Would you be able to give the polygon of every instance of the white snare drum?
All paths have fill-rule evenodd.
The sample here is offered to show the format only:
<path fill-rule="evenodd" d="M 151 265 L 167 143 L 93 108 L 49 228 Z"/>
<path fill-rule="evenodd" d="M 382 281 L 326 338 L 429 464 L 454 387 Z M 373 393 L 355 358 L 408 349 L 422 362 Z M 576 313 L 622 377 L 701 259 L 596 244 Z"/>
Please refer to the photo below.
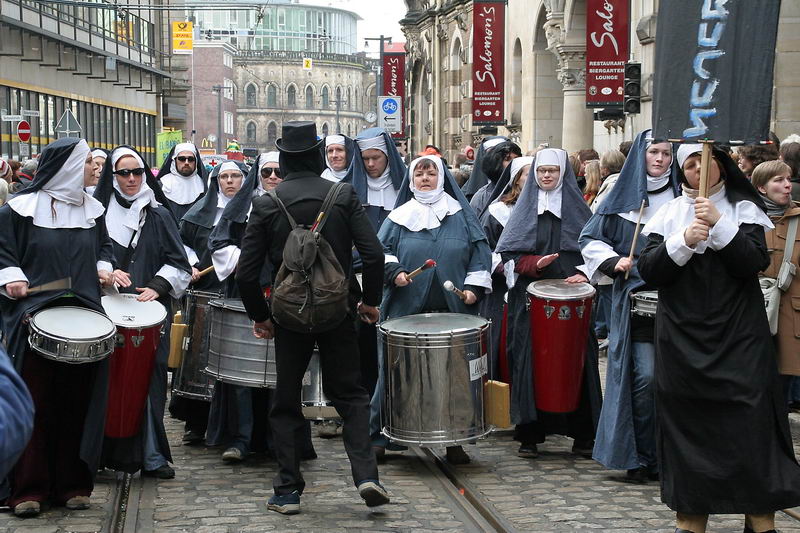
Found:
<path fill-rule="evenodd" d="M 48 359 L 66 363 L 81 364 L 99 361 L 106 358 L 115 348 L 116 329 L 111 319 L 101 313 L 87 308 L 71 306 L 61 306 L 42 310 L 34 314 L 29 323 L 29 343 L 32 349 Z"/>
<path fill-rule="evenodd" d="M 658 291 L 640 291 L 631 295 L 632 302 L 631 311 L 633 315 L 643 316 L 652 318 L 656 316 L 658 300 Z"/>

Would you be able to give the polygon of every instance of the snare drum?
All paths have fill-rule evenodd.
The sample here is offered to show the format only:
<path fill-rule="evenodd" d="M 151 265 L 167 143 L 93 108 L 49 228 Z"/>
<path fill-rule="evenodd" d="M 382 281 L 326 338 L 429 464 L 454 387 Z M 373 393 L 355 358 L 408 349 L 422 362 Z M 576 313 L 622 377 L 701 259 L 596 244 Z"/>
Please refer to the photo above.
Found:
<path fill-rule="evenodd" d="M 452 313 L 433 313 L 407 316 L 386 321 L 378 327 L 383 348 L 385 383 L 383 410 L 383 434 L 399 443 L 426 446 L 454 445 L 472 441 L 489 433 L 491 427 L 485 424 L 483 398 L 488 363 L 489 321 L 477 316 Z"/>
<path fill-rule="evenodd" d="M 46 358 L 61 362 L 77 364 L 89 363 L 103 360 L 114 351 L 116 330 L 113 322 L 103 314 L 87 308 L 70 306 L 59 306 L 38 311 L 32 317 L 29 323 L 29 343 L 32 349 Z"/>
<path fill-rule="evenodd" d="M 141 425 L 156 355 L 163 331 L 163 326 L 167 316 L 166 308 L 158 301 L 140 302 L 135 294 L 115 294 L 102 297 L 102 305 L 119 330 L 117 348 L 110 362 L 109 379 L 109 392 L 105 431 L 106 436 L 114 438 L 131 437 L 139 432 Z"/>
<path fill-rule="evenodd" d="M 326 397 L 323 390 L 322 377 L 320 367 L 320 357 L 318 349 L 315 348 L 302 382 L 302 409 L 305 418 L 311 420 L 324 420 L 341 418 L 331 402 Z"/>
<path fill-rule="evenodd" d="M 187 289 L 183 307 L 184 322 L 188 325 L 188 334 L 184 341 L 183 357 L 180 364 L 175 373 L 173 391 L 177 396 L 210 402 L 212 397 L 214 382 L 205 371 L 208 361 L 208 355 L 210 332 L 210 301 L 221 296 L 217 293 L 206 292 Z"/>
<path fill-rule="evenodd" d="M 562 280 L 542 280 L 531 283 L 527 288 L 532 342 L 533 375 L 536 407 L 542 411 L 562 413 L 575 411 L 579 404 L 583 374 L 584 361 L 591 319 L 593 297 L 596 290 L 588 283 L 567 283 Z"/>
<path fill-rule="evenodd" d="M 658 302 L 658 291 L 640 291 L 631 294 L 632 305 L 631 308 L 631 313 L 635 315 L 654 318 L 656 314 Z"/>
<path fill-rule="evenodd" d="M 277 375 L 275 360 L 274 341 L 256 338 L 253 334 L 253 322 L 249 319 L 241 299 L 216 299 L 209 302 L 211 309 L 211 323 L 207 366 L 205 372 L 214 379 L 231 384 L 252 387 L 262 387 L 275 388 Z"/>

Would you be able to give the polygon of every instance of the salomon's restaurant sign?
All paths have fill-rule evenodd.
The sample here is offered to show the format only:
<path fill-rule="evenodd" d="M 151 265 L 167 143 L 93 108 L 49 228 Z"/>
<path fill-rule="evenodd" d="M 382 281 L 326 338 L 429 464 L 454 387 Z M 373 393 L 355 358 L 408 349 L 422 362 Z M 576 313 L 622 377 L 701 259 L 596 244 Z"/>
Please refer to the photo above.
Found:
<path fill-rule="evenodd" d="M 601 107 L 622 106 L 624 86 L 624 67 L 629 55 L 629 0 L 587 0 L 586 61 L 586 99 L 587 107 Z"/>
<path fill-rule="evenodd" d="M 504 60 L 505 24 L 505 0 L 474 1 L 473 18 L 474 39 L 473 44 L 473 76 L 472 120 L 474 125 L 497 125 L 504 124 Z"/>

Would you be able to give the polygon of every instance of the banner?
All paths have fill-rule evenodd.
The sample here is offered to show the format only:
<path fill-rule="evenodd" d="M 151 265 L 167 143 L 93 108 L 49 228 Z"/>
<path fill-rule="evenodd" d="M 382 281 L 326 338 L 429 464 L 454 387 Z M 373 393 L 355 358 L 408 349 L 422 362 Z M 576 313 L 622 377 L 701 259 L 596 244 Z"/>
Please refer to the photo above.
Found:
<path fill-rule="evenodd" d="M 193 23 L 186 21 L 172 21 L 172 46 L 173 54 L 191 54 L 193 51 Z"/>
<path fill-rule="evenodd" d="M 399 97 L 401 103 L 405 101 L 405 77 L 406 59 L 404 43 L 397 46 L 387 45 L 384 50 L 382 70 L 383 74 L 383 84 L 381 96 Z M 401 120 L 399 129 L 393 131 L 392 136 L 396 138 L 401 138 L 405 137 L 405 119 L 404 112 L 401 111 L 400 116 Z"/>
<path fill-rule="evenodd" d="M 773 83 L 773 73 L 780 0 L 751 2 L 720 0 L 670 0 L 660 2 L 653 95 L 653 135 L 658 139 L 711 140 L 720 143 L 738 142 L 753 143 L 768 139 Z"/>
<path fill-rule="evenodd" d="M 155 160 L 158 166 L 162 165 L 172 147 L 182 142 L 183 140 L 183 135 L 181 130 L 177 130 L 175 131 L 170 131 L 158 133 L 156 135 L 156 158 Z"/>
<path fill-rule="evenodd" d="M 586 61 L 586 107 L 603 107 L 622 106 L 624 87 L 624 66 L 629 56 L 629 0 L 587 0 Z"/>
<path fill-rule="evenodd" d="M 504 125 L 504 83 L 505 5 L 505 0 L 475 0 L 473 7 L 473 71 L 472 75 L 473 87 L 472 109 L 473 125 Z"/>

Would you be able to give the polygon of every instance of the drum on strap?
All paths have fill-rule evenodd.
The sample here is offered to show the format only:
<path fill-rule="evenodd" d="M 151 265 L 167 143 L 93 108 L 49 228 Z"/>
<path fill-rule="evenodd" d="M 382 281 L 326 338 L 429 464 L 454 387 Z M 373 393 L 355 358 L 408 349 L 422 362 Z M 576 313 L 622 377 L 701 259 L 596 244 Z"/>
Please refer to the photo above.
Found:
<path fill-rule="evenodd" d="M 383 434 L 399 443 L 426 446 L 453 445 L 470 441 L 488 434 L 492 427 L 485 425 L 483 398 L 488 363 L 487 356 L 489 321 L 477 316 L 453 313 L 432 313 L 415 315 L 388 320 L 378 327 L 383 348 L 383 368 L 385 379 L 383 410 Z"/>
<path fill-rule="evenodd" d="M 654 318 L 656 314 L 658 302 L 658 291 L 640 291 L 631 294 L 632 305 L 631 306 L 631 313 L 635 315 Z"/>
<path fill-rule="evenodd" d="M 102 297 L 102 305 L 118 329 L 117 347 L 110 361 L 108 405 L 106 415 L 105 435 L 109 437 L 116 438 L 131 437 L 140 431 L 157 350 L 163 333 L 163 326 L 167 316 L 166 308 L 157 301 L 139 302 L 135 294 L 115 294 Z"/>
<path fill-rule="evenodd" d="M 583 371 L 595 289 L 588 283 L 567 283 L 563 280 L 541 280 L 529 284 L 527 288 L 532 342 L 533 374 L 536 408 L 547 412 L 562 413 L 575 411 L 579 403 L 583 378 Z"/>
<path fill-rule="evenodd" d="M 31 348 L 44 357 L 55 361 L 76 364 L 90 363 L 102 360 L 114 351 L 115 343 L 116 329 L 111 319 L 99 312 L 82 307 L 68 306 L 59 306 L 40 310 L 33 315 L 29 323 L 29 335 L 28 340 Z"/>
<path fill-rule="evenodd" d="M 319 350 L 315 348 L 306 371 L 303 378 L 301 395 L 302 399 L 302 407 L 304 418 L 311 420 L 327 420 L 340 418 L 338 413 L 331 402 L 326 398 L 323 389 Z"/>
<path fill-rule="evenodd" d="M 252 387 L 275 388 L 277 375 L 275 360 L 274 340 L 257 339 L 253 334 L 253 323 L 247 315 L 241 299 L 216 299 L 209 302 L 211 309 L 211 322 L 208 355 L 208 362 L 205 372 L 214 379 L 231 384 Z"/>
<path fill-rule="evenodd" d="M 185 297 L 182 314 L 185 322 L 188 326 L 187 336 L 184 340 L 183 356 L 180 365 L 176 370 L 174 380 L 173 392 L 178 396 L 196 400 L 211 401 L 214 382 L 205 371 L 208 361 L 208 354 L 210 334 L 210 301 L 214 299 L 220 299 L 220 294 L 193 290 L 187 290 Z"/>

